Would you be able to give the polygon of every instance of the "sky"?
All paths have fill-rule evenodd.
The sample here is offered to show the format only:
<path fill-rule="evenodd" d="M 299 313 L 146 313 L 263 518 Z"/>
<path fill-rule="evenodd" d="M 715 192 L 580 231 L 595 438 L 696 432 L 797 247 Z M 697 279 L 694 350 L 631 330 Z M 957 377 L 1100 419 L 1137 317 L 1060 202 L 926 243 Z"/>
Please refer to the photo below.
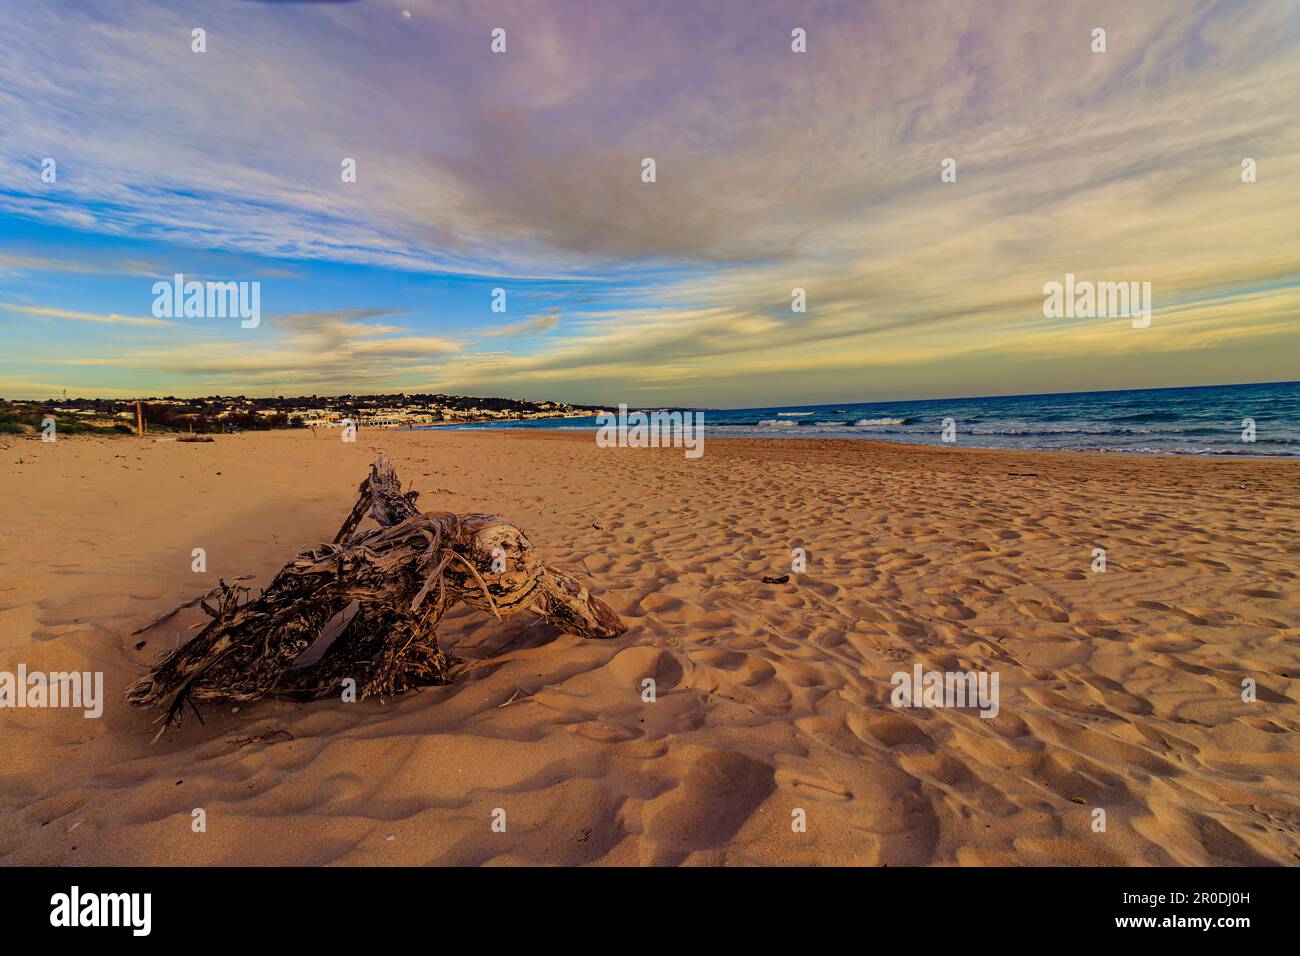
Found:
<path fill-rule="evenodd" d="M 35 0 L 0 4 L 0 397 L 18 398 L 445 392 L 599 404 L 741 407 L 1295 380 L 1300 368 L 1300 1 L 913 0 L 799 3 L 794 0 L 202 2 Z M 155 317 L 153 284 L 179 273 L 199 281 L 259 281 L 262 320 L 254 329 L 226 317 Z M 1079 280 L 1152 283 L 1153 319 L 1044 317 L 1044 284 Z M 807 311 L 792 311 L 794 288 L 805 289 Z M 343 160 L 356 160 L 356 182 L 344 182 Z M 1255 160 L 1255 182 L 1241 181 L 1245 158 Z M 194 29 L 205 30 L 206 52 L 193 51 Z M 493 30 L 504 30 L 505 52 L 493 52 Z"/>

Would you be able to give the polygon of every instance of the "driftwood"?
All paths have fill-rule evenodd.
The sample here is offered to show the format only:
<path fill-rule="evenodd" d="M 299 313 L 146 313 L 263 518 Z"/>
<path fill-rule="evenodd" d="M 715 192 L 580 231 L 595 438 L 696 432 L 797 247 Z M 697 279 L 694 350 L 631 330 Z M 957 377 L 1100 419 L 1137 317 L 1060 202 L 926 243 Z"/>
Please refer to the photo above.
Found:
<path fill-rule="evenodd" d="M 219 584 L 208 591 L 177 606 L 157 617 L 148 623 L 132 632 L 130 636 L 136 636 L 147 631 L 169 619 L 184 609 L 205 603 L 207 599 L 215 597 L 224 592 L 228 588 L 223 579 Z M 233 580 L 249 580 L 254 575 L 241 575 Z"/>
<path fill-rule="evenodd" d="M 415 491 L 404 493 L 393 467 L 380 454 L 360 487 L 360 496 L 332 542 L 301 551 L 256 599 L 242 600 L 247 588 L 220 583 L 215 608 L 200 602 L 212 619 L 196 636 L 170 653 L 127 690 L 129 703 L 162 709 L 163 727 L 180 723 L 187 702 L 198 713 L 195 701 L 251 701 L 267 695 L 305 700 L 340 694 L 347 679 L 354 680 L 357 698 L 394 695 L 417 686 L 446 683 L 455 659 L 438 646 L 436 628 L 446 611 L 459 601 L 502 618 L 527 609 L 564 630 L 588 638 L 612 638 L 627 630 L 616 614 L 570 573 L 547 565 L 519 528 L 498 516 L 418 511 Z M 318 660 L 306 666 L 293 666 L 333 619 L 355 607 L 355 612 Z M 380 527 L 357 532 L 367 513 Z"/>

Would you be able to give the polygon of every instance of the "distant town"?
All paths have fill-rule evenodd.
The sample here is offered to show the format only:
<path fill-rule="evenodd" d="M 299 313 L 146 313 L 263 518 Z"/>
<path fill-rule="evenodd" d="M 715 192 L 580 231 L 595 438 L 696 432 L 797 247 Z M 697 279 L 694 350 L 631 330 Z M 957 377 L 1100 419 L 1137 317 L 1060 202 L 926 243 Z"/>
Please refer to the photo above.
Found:
<path fill-rule="evenodd" d="M 288 397 L 211 396 L 202 398 L 153 397 L 136 400 L 71 398 L 47 401 L 0 401 L 0 434 L 37 434 L 52 417 L 58 434 L 135 434 L 153 431 L 204 434 L 272 429 L 341 427 L 346 419 L 360 427 L 406 428 L 475 423 L 592 416 L 605 409 L 600 406 L 452 395 L 401 393 L 397 394 Z"/>

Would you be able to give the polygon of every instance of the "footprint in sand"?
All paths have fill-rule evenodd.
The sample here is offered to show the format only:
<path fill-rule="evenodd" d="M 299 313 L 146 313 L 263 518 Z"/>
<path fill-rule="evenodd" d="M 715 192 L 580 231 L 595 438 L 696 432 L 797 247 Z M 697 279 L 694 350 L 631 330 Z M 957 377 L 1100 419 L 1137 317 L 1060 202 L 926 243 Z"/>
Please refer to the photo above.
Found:
<path fill-rule="evenodd" d="M 664 849 L 687 852 L 724 845 L 729 842 L 753 813 L 775 790 L 774 768 L 738 752 L 711 750 L 695 758 L 677 787 L 649 803 L 646 809 L 646 834 L 657 844 Z"/>
<path fill-rule="evenodd" d="M 917 724 L 915 720 L 896 714 L 886 714 L 863 721 L 850 718 L 849 723 L 850 728 L 857 736 L 865 741 L 873 739 L 889 747 L 893 747 L 910 744 L 922 746 L 928 750 L 934 747 L 934 742 Z"/>
<path fill-rule="evenodd" d="M 1014 606 L 1022 613 L 1039 620 L 1057 623 L 1068 623 L 1070 619 L 1068 612 L 1062 608 L 1029 599 L 1013 598 Z"/>
<path fill-rule="evenodd" d="M 619 652 L 603 669 L 621 686 L 625 686 L 639 693 L 643 690 L 642 681 L 648 678 L 655 680 L 656 693 L 662 693 L 677 686 L 682 679 L 683 669 L 672 653 L 662 648 L 648 647 L 632 647 Z"/>

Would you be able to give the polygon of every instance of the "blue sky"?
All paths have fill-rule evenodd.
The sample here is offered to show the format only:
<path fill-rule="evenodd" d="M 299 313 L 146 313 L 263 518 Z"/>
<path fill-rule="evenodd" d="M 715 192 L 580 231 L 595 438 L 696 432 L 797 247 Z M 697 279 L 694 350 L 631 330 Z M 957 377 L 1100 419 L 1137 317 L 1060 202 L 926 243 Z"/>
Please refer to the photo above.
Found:
<path fill-rule="evenodd" d="M 445 391 L 585 402 L 733 406 L 1123 388 L 1296 379 L 1300 345 L 1300 5 L 1289 0 L 1057 3 L 1046 0 L 801 3 L 772 0 L 591 4 L 552 2 L 149 3 L 75 0 L 0 7 L 0 396 L 323 393 Z M 1041 287 L 1069 272 L 1094 281 L 1151 281 L 1156 305 L 1151 328 L 1134 331 L 1127 320 L 1045 320 Z M 154 319 L 151 285 L 178 272 L 194 278 L 261 282 L 262 324 L 254 330 L 223 319 Z M 790 311 L 793 288 L 806 289 L 808 312 Z M 791 50 L 791 29 L 807 30 L 807 53 Z M 1257 160 L 1257 182 L 1241 182 L 1244 157 Z M 357 160 L 357 182 L 341 181 L 342 159 Z M 490 310 L 495 287 L 507 290 L 507 313 Z M 956 159 L 957 181 L 941 182 L 940 162 Z M 491 51 L 491 30 L 506 29 L 506 53 Z M 41 181 L 44 158 L 57 160 L 57 181 Z M 656 159 L 656 182 L 641 180 L 643 158 Z M 192 29 L 206 30 L 206 53 L 192 50 Z M 1095 28 L 1106 29 L 1106 52 L 1092 50 Z"/>

